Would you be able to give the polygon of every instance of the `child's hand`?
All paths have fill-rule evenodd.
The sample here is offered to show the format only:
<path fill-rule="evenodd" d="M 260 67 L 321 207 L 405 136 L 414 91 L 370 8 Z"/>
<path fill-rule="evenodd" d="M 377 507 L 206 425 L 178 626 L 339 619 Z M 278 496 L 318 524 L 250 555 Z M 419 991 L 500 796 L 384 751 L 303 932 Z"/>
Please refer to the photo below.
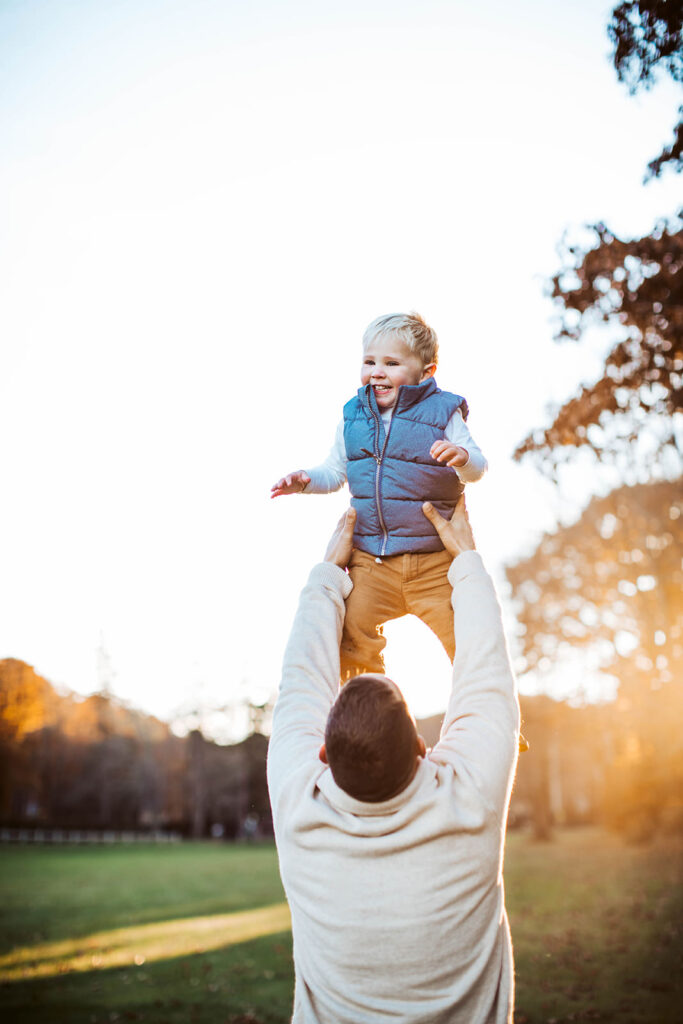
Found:
<path fill-rule="evenodd" d="M 279 496 L 302 492 L 310 481 L 310 477 L 303 471 L 296 471 L 282 478 L 275 484 L 271 487 L 271 499 Z"/>
<path fill-rule="evenodd" d="M 432 458 L 453 468 L 458 468 L 466 465 L 469 460 L 469 454 L 467 450 L 444 439 L 434 442 L 430 450 L 430 454 Z"/>

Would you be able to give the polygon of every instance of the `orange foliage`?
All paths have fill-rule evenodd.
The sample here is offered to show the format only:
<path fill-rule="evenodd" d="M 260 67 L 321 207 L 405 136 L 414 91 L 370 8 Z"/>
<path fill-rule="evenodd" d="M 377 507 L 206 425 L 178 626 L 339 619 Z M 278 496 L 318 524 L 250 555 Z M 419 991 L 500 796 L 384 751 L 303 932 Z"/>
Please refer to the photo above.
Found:
<path fill-rule="evenodd" d="M 57 696 L 48 682 L 37 675 L 31 666 L 21 661 L 13 659 L 0 660 L 0 735 L 6 740 L 21 740 L 28 734 L 41 729 L 54 722 L 57 714 Z"/>

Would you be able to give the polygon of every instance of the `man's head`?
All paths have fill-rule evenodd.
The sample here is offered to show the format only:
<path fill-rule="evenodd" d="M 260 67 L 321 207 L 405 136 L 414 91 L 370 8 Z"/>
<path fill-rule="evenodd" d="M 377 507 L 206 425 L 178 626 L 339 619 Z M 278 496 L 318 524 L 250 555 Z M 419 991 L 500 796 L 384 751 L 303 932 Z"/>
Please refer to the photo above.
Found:
<path fill-rule="evenodd" d="M 420 757 L 425 755 L 424 740 L 417 734 L 415 723 L 397 686 L 385 676 L 368 674 L 355 677 L 343 686 L 328 716 L 321 759 L 328 764 L 337 785 L 352 797 L 369 802 L 380 802 L 399 794 L 414 777 Z"/>

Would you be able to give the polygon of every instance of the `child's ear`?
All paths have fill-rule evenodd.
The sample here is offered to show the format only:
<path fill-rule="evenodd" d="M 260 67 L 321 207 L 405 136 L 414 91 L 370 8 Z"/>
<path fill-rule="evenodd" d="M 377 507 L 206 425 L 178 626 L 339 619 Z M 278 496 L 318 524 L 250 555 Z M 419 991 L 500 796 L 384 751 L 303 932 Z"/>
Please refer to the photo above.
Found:
<path fill-rule="evenodd" d="M 434 375 L 437 367 L 437 363 L 432 363 L 424 366 L 420 380 L 423 381 Z"/>

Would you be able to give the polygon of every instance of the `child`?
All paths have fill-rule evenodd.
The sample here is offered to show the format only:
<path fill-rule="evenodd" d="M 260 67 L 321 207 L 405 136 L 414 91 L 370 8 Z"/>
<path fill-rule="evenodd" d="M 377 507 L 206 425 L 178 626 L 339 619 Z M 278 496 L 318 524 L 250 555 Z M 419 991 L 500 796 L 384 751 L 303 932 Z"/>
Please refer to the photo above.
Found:
<path fill-rule="evenodd" d="M 271 497 L 295 493 L 328 493 L 339 489 L 347 479 L 357 513 L 353 554 L 348 568 L 354 585 L 346 604 L 345 622 L 340 651 L 342 680 L 364 672 L 384 673 L 382 623 L 409 613 L 415 614 L 433 630 L 453 661 L 455 649 L 450 585 L 446 574 L 452 561 L 421 508 L 427 499 L 444 515 L 451 514 L 466 484 L 482 477 L 488 465 L 465 423 L 469 411 L 464 397 L 439 390 L 434 379 L 438 354 L 437 334 L 416 313 L 384 316 L 373 321 L 364 332 L 360 390 L 344 407 L 344 415 L 328 458 L 319 467 L 290 473 L 271 488 Z"/>

